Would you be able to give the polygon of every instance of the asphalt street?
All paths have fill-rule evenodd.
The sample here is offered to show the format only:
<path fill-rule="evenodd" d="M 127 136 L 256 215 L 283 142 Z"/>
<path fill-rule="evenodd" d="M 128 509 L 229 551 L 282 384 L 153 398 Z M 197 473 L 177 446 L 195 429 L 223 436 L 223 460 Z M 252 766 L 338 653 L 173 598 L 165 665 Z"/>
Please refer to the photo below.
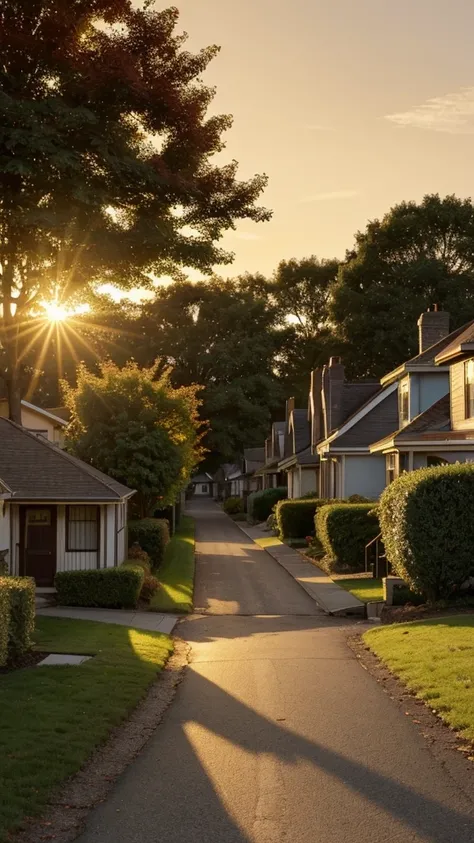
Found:
<path fill-rule="evenodd" d="M 191 645 L 190 664 L 163 721 L 138 758 L 119 779 L 109 799 L 91 813 L 80 843 L 315 843 L 473 843 L 474 816 L 470 785 L 463 786 L 450 773 L 448 766 L 434 756 L 420 732 L 361 665 L 347 645 L 347 634 L 356 630 L 355 621 L 325 618 L 299 585 L 210 501 L 192 504 L 197 526 L 196 614 L 179 625 L 177 633 Z"/>

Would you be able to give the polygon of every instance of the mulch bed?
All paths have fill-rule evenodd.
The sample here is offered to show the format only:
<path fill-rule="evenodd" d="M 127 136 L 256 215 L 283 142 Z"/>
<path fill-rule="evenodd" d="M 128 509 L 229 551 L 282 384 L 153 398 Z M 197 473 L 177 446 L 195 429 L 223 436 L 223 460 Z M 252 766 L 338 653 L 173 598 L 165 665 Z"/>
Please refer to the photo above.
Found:
<path fill-rule="evenodd" d="M 16 670 L 27 668 L 34 667 L 50 654 L 45 652 L 31 651 L 18 658 L 14 663 L 9 662 L 4 667 L 0 668 L 0 676 L 6 674 L 10 673 Z"/>

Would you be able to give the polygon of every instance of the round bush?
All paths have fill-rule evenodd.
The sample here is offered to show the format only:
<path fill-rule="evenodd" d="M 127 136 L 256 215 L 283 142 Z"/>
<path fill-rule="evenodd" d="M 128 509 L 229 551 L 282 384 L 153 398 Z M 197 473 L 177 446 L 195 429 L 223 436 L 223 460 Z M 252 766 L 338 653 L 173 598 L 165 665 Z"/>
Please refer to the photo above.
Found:
<path fill-rule="evenodd" d="M 232 496 L 227 498 L 223 503 L 223 508 L 225 513 L 229 515 L 234 515 L 244 512 L 244 502 L 242 498 L 236 496 Z"/>
<path fill-rule="evenodd" d="M 131 545 L 138 543 L 143 550 L 149 555 L 153 569 L 157 569 L 163 561 L 165 549 L 170 539 L 168 520 L 162 519 L 146 518 L 140 520 L 130 521 L 128 526 L 129 532 L 129 541 Z"/>
<path fill-rule="evenodd" d="M 386 553 L 394 572 L 408 583 L 413 590 L 424 595 L 430 601 L 448 597 L 474 573 L 474 466 L 469 464 L 457 464 L 404 473 L 386 488 L 380 500 L 379 517 Z"/>
<path fill-rule="evenodd" d="M 275 505 L 279 500 L 287 497 L 287 487 L 276 487 L 251 493 L 247 500 L 247 506 L 248 520 L 256 522 L 265 522 L 272 512 Z"/>

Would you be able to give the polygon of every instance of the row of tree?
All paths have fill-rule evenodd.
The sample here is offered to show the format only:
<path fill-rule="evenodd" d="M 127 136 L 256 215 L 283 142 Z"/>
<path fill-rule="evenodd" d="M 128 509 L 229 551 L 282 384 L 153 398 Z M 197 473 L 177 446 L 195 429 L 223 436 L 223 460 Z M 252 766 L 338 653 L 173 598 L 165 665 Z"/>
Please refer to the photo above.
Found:
<path fill-rule="evenodd" d="M 81 382 L 81 360 L 96 375 L 105 359 L 120 367 L 132 359 L 159 383 L 165 373 L 171 388 L 199 386 L 200 419 L 209 422 L 204 443 L 210 463 L 237 457 L 245 446 L 261 444 L 272 418 L 281 412 L 286 395 L 305 402 L 309 371 L 335 353 L 342 353 L 351 377 L 377 377 L 416 351 L 416 321 L 420 312 L 434 302 L 451 311 L 453 328 L 474 316 L 474 206 L 470 200 L 430 195 L 419 203 L 402 203 L 355 235 L 355 246 L 340 260 L 297 259 L 282 262 L 271 278 L 253 275 L 191 283 L 182 275 L 185 266 L 210 274 L 214 265 L 233 261 L 218 245 L 222 235 L 243 219 L 264 223 L 271 213 L 257 204 L 266 182 L 264 175 L 239 182 L 236 162 L 219 165 L 214 154 L 224 149 L 223 133 L 231 124 L 229 116 L 208 115 L 214 91 L 203 84 L 201 75 L 216 53 L 214 46 L 193 54 L 184 48 L 184 37 L 176 32 L 177 10 L 156 11 L 152 0 L 139 9 L 129 0 L 10 0 L 0 7 L 0 368 L 13 419 L 19 421 L 21 395 L 52 406 L 63 400 L 58 383 L 63 377 L 71 386 Z M 154 292 L 151 300 L 135 306 L 125 299 L 120 305 L 96 293 L 105 281 L 126 292 L 137 287 Z M 88 304 L 91 312 L 53 327 L 45 316 L 44 303 L 54 301 L 58 307 Z M 175 280 L 167 287 L 156 287 L 156 278 L 168 274 Z"/>

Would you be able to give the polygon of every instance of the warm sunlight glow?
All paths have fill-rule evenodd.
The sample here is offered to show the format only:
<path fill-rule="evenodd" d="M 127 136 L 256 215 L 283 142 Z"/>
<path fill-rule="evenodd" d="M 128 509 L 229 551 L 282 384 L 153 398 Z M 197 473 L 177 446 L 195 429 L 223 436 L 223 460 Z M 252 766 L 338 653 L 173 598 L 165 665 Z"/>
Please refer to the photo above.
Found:
<path fill-rule="evenodd" d="M 63 321 L 69 317 L 70 313 L 63 305 L 56 301 L 50 302 L 44 302 L 43 305 L 47 318 L 52 322 L 56 322 Z"/>

